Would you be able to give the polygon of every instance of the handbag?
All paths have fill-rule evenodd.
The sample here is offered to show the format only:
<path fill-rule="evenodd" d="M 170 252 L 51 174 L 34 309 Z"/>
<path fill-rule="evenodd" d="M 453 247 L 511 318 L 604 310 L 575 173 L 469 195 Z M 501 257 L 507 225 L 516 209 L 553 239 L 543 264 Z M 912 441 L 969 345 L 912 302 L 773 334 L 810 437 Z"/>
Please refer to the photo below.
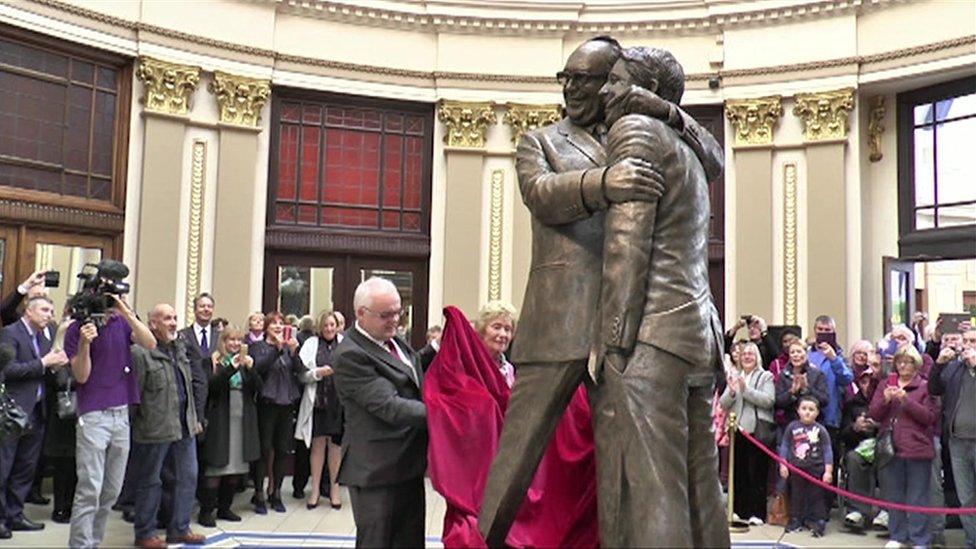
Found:
<path fill-rule="evenodd" d="M 69 376 L 67 388 L 57 392 L 56 412 L 58 417 L 63 420 L 68 419 L 74 419 L 77 415 L 77 393 L 71 390 L 71 385 L 72 381 Z"/>
<path fill-rule="evenodd" d="M 878 469 L 885 467 L 895 456 L 896 452 L 893 439 L 893 433 L 895 425 L 895 420 L 893 417 L 890 422 L 889 428 L 884 435 L 877 437 L 874 453 L 875 463 Z"/>
<path fill-rule="evenodd" d="M 769 506 L 767 514 L 767 523 L 771 525 L 780 526 L 786 526 L 789 519 L 788 505 L 787 498 L 785 493 L 780 492 L 774 495 Z"/>
<path fill-rule="evenodd" d="M 27 431 L 30 427 L 29 419 L 27 415 L 24 411 L 13 399 L 6 391 L 4 384 L 0 383 L 0 440 L 17 437 Z"/>

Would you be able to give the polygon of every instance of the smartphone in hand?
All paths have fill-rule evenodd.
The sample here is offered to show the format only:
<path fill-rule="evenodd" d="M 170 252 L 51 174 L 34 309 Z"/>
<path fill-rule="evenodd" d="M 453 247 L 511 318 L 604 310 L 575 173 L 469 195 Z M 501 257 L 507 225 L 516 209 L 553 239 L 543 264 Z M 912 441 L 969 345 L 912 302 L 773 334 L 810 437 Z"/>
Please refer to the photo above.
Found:
<path fill-rule="evenodd" d="M 288 341 L 292 339 L 293 331 L 293 327 L 289 325 L 285 325 L 283 331 L 283 339 L 284 341 Z"/>

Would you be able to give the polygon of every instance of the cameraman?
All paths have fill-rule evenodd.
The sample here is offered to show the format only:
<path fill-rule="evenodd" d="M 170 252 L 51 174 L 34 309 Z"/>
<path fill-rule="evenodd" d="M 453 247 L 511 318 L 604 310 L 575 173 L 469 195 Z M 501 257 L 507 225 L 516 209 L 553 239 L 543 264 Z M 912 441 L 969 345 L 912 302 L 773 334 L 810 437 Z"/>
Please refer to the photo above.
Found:
<path fill-rule="evenodd" d="M 725 352 L 729 353 L 738 331 L 743 328 L 747 328 L 749 341 L 756 344 L 759 349 L 764 367 L 768 368 L 769 364 L 779 355 L 779 350 L 768 332 L 768 327 L 765 320 L 761 317 L 757 315 L 744 315 L 724 334 Z"/>
<path fill-rule="evenodd" d="M 72 323 L 66 332 L 64 348 L 69 358 L 76 383 L 78 423 L 76 441 L 76 453 L 78 481 L 70 525 L 69 547 L 91 547 L 101 545 L 110 510 L 115 502 L 122 484 L 130 445 L 130 432 L 128 406 L 140 402 L 137 377 L 131 366 L 132 362 L 131 344 L 135 343 L 149 350 L 156 348 L 156 340 L 146 325 L 141 322 L 123 298 L 110 294 L 115 303 L 106 316 L 103 325 L 98 327 L 90 321 Z"/>

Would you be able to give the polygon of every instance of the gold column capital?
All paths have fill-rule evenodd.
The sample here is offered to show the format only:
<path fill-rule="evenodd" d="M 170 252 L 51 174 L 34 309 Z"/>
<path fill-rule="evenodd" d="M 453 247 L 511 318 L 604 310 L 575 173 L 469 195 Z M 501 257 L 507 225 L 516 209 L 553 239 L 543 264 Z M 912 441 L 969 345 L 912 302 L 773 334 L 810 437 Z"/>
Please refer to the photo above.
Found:
<path fill-rule="evenodd" d="M 747 99 L 730 99 L 725 102 L 726 115 L 735 130 L 735 145 L 771 145 L 773 141 L 773 129 L 783 113 L 781 95 Z"/>
<path fill-rule="evenodd" d="M 136 76 L 145 85 L 145 93 L 141 100 L 147 111 L 175 115 L 187 115 L 189 111 L 189 105 L 190 97 L 197 88 L 200 78 L 200 67 L 183 65 L 167 62 L 145 56 L 140 58 L 136 72 Z"/>
<path fill-rule="evenodd" d="M 218 105 L 220 123 L 256 128 L 260 126 L 260 113 L 271 94 L 270 81 L 245 77 L 231 74 L 220 71 L 215 71 L 214 78 L 208 85 L 208 91 L 214 94 Z"/>
<path fill-rule="evenodd" d="M 503 122 L 512 128 L 512 142 L 516 146 L 524 133 L 538 128 L 558 122 L 562 117 L 562 106 L 558 104 L 539 104 L 505 103 L 506 111 L 503 117 Z"/>
<path fill-rule="evenodd" d="M 438 110 L 438 119 L 448 127 L 444 137 L 445 144 L 452 147 L 475 148 L 484 148 L 486 141 L 486 133 L 488 125 L 496 123 L 497 119 L 492 104 L 488 102 L 472 102 L 442 101 Z"/>
<path fill-rule="evenodd" d="M 869 161 L 874 162 L 878 162 L 883 158 L 883 154 L 881 150 L 881 139 L 882 135 L 885 130 L 884 119 L 886 113 L 883 95 L 879 95 L 872 98 L 869 116 L 868 129 Z"/>
<path fill-rule="evenodd" d="M 793 109 L 793 114 L 800 118 L 804 127 L 804 137 L 809 142 L 840 140 L 847 138 L 849 130 L 848 116 L 854 107 L 854 88 L 850 88 L 813 93 L 799 93 L 795 95 L 795 105 Z"/>

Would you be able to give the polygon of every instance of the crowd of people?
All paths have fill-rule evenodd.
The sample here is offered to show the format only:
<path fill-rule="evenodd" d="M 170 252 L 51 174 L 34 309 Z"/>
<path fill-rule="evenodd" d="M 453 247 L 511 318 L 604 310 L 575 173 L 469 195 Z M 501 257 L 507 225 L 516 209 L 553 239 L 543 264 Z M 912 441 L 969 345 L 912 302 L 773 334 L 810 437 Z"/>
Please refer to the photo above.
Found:
<path fill-rule="evenodd" d="M 839 502 L 829 491 L 791 472 L 784 464 L 771 468 L 771 460 L 739 431 L 745 431 L 798 469 L 828 484 L 835 484 L 861 496 L 918 507 L 947 507 L 946 493 L 954 492 L 961 507 L 976 507 L 976 331 L 970 322 L 944 323 L 929 327 L 923 314 L 917 314 L 911 326 L 897 325 L 879 342 L 856 340 L 846 352 L 837 342 L 835 323 L 829 315 L 816 318 L 812 337 L 804 341 L 798 327 L 777 327 L 778 338 L 759 316 L 745 315 L 726 334 L 727 360 L 724 379 L 719 380 L 715 399 L 717 442 L 727 448 L 726 420 L 734 412 L 738 426 L 734 447 L 734 510 L 737 519 L 760 525 L 767 521 L 767 503 L 774 496 L 788 502 L 787 532 L 808 529 L 815 537 L 824 536 L 830 507 Z M 889 532 L 888 546 L 945 546 L 946 515 L 883 509 L 846 498 L 842 505 L 843 527 L 855 531 L 874 529 Z M 967 548 L 976 545 L 976 515 L 960 516 Z"/>
<path fill-rule="evenodd" d="M 163 547 L 168 543 L 201 544 L 205 538 L 190 529 L 193 512 L 202 526 L 243 520 L 231 509 L 236 495 L 251 486 L 254 513 L 286 512 L 282 483 L 293 455 L 292 496 L 314 510 L 325 497 L 332 508 L 342 508 L 339 481 L 350 486 L 357 526 L 369 524 L 378 544 L 396 538 L 397 532 L 375 528 L 377 508 L 402 510 L 405 493 L 423 508 L 413 476 L 407 493 L 370 490 L 371 475 L 401 475 L 407 461 L 424 464 L 423 458 L 386 455 L 368 435 L 343 457 L 344 435 L 354 441 L 376 429 L 376 415 L 403 436 L 426 437 L 416 423 L 426 421 L 419 391 L 423 374 L 439 352 L 440 327 L 428 331 L 428 345 L 415 354 L 400 336 L 402 312 L 394 286 L 384 279 L 372 279 L 357 289 L 356 323 L 350 328 L 339 311 L 322 311 L 317 317 L 287 318 L 278 311 L 250 314 L 242 328 L 215 316 L 216 298 L 206 292 L 195 298 L 193 324 L 179 330 L 176 309 L 165 303 L 153 307 L 144 323 L 120 295 L 101 322 L 74 321 L 65 313 L 60 319 L 43 285 L 43 273 L 35 273 L 4 300 L 1 340 L 11 357 L 3 371 L 5 392 L 28 414 L 30 429 L 2 441 L 0 452 L 0 538 L 45 527 L 23 515 L 25 503 L 48 503 L 39 486 L 47 471 L 53 472 L 53 522 L 70 523 L 70 547 L 97 547 L 113 509 L 133 523 L 137 547 Z M 727 362 L 715 394 L 717 442 L 727 446 L 724 418 L 734 413 L 738 427 L 808 474 L 861 495 L 922 507 L 946 505 L 943 486 L 952 486 L 961 506 L 973 506 L 976 452 L 976 331 L 966 321 L 952 327 L 896 326 L 879 342 L 855 341 L 846 352 L 837 342 L 834 321 L 828 316 L 817 317 L 812 338 L 804 341 L 798 327 L 777 327 L 776 338 L 761 317 L 745 316 L 726 333 Z M 755 525 L 768 521 L 767 504 L 774 496 L 788 501 L 787 531 L 809 529 L 814 536 L 824 536 L 833 498 L 824 489 L 772 461 L 737 430 L 734 460 L 734 514 Z M 878 508 L 848 499 L 842 512 L 846 529 L 888 529 L 892 545 L 940 545 L 946 517 Z M 505 355 L 515 332 L 516 311 L 509 305 L 493 301 L 480 311 L 473 324 L 508 387 L 514 385 L 517 371 Z M 373 345 L 405 364 L 418 364 L 401 381 L 417 392 L 411 399 L 388 395 L 378 383 L 355 379 L 356 350 Z M 975 516 L 962 516 L 967 547 L 976 541 Z M 336 382 L 336 360 L 340 355 L 350 364 Z M 356 462 L 339 474 L 342 460 Z M 418 539 L 412 530 L 401 539 Z"/>

